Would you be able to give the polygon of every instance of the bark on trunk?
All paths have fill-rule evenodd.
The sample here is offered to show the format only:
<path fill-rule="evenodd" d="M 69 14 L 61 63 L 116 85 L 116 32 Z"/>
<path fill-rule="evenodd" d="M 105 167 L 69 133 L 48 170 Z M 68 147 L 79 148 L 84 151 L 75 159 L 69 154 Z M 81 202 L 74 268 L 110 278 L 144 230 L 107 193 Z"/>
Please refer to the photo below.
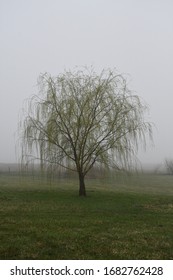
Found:
<path fill-rule="evenodd" d="M 79 196 L 86 196 L 86 192 L 84 179 L 84 175 L 83 174 L 79 174 Z"/>

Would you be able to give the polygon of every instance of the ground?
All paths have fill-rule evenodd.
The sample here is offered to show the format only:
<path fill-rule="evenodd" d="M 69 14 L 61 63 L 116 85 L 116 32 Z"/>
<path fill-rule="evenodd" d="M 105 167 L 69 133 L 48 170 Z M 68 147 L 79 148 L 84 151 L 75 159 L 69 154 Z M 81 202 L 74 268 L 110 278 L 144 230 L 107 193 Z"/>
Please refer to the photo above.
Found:
<path fill-rule="evenodd" d="M 0 230 L 0 259 L 99 259 L 173 259 L 173 222 L 172 218 L 173 212 L 173 176 L 145 174 L 110 177 L 99 179 L 86 179 L 87 193 L 87 198 L 78 197 L 78 183 L 76 179 L 58 179 L 51 183 L 46 180 L 42 180 L 39 176 L 23 176 L 21 177 L 16 174 L 6 174 L 4 173 L 0 175 L 0 221 L 1 225 Z"/>

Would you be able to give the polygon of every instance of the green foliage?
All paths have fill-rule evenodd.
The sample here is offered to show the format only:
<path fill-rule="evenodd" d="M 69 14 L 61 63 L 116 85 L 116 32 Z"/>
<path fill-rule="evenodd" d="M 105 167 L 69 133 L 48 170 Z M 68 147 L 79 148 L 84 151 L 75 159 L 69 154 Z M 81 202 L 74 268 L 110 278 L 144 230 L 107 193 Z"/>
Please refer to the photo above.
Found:
<path fill-rule="evenodd" d="M 46 73 L 39 77 L 40 94 L 30 99 L 26 116 L 21 122 L 20 131 L 22 130 L 22 158 L 26 161 L 30 160 L 32 155 L 37 154 L 36 158 L 40 159 L 42 163 L 52 171 L 52 166 L 60 166 L 78 172 L 79 176 L 83 181 L 85 176 L 94 165 L 101 166 L 103 165 L 109 168 L 119 168 L 131 166 L 138 147 L 138 143 L 145 143 L 145 139 L 146 135 L 152 136 L 152 125 L 144 121 L 144 114 L 147 108 L 142 103 L 137 95 L 132 95 L 127 86 L 126 79 L 121 75 L 110 70 L 104 71 L 98 76 L 93 70 L 84 72 L 82 71 L 72 72 L 66 72 L 54 78 Z"/>

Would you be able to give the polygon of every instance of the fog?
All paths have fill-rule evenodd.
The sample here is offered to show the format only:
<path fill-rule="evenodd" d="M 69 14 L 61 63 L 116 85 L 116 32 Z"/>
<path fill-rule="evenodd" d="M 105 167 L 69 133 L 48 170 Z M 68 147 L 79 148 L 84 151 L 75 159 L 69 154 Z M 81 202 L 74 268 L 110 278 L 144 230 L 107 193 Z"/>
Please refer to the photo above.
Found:
<path fill-rule="evenodd" d="M 154 133 L 154 146 L 149 144 L 146 152 L 140 150 L 138 156 L 142 164 L 160 164 L 167 158 L 173 158 L 173 80 L 172 76 L 173 62 L 173 1 L 169 0 L 89 0 L 85 1 L 79 0 L 0 0 L 0 130 L 0 162 L 16 162 L 15 146 L 17 139 L 17 125 L 24 100 L 37 92 L 37 79 L 40 73 L 48 72 L 52 75 L 56 75 L 66 69 L 72 69 L 76 66 L 92 65 L 98 72 L 104 68 L 115 68 L 121 73 L 128 74 L 129 87 L 137 93 L 148 105 L 150 110 L 145 119 L 155 124 Z"/>

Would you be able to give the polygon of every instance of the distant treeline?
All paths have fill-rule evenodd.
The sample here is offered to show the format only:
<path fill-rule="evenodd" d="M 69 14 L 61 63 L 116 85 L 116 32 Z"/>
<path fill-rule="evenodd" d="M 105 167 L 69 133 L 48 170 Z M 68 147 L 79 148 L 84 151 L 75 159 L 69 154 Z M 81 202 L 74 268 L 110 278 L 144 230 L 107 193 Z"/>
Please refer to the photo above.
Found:
<path fill-rule="evenodd" d="M 77 177 L 77 173 L 72 171 L 57 167 L 53 169 L 49 168 L 44 170 L 41 170 L 41 168 L 39 164 L 33 164 L 26 166 L 27 165 L 22 165 L 15 163 L 0 163 L 0 174 L 8 174 L 10 175 L 19 174 L 24 176 L 27 175 L 34 177 L 42 176 L 42 177 L 59 178 L 65 178 L 69 177 L 72 178 Z M 94 167 L 87 175 L 88 178 L 101 178 L 106 176 L 108 172 L 106 169 L 99 167 Z"/>
<path fill-rule="evenodd" d="M 13 175 L 13 174 L 30 175 L 34 177 L 40 176 L 44 177 L 61 178 L 73 178 L 77 177 L 77 173 L 75 172 L 64 169 L 57 166 L 53 168 L 45 168 L 45 170 L 41 170 L 41 166 L 37 163 L 38 164 L 23 165 L 16 163 L 0 163 L 0 174 L 5 173 Z M 119 171 L 115 170 L 109 171 L 103 167 L 98 167 L 96 166 L 91 169 L 87 175 L 87 178 L 102 178 L 106 176 L 108 176 L 113 173 L 124 173 L 124 171 Z M 169 172 L 164 164 L 157 164 L 159 165 L 145 166 L 144 167 L 144 168 L 139 167 L 138 172 L 150 173 L 161 174 L 173 174 L 172 172 Z"/>

